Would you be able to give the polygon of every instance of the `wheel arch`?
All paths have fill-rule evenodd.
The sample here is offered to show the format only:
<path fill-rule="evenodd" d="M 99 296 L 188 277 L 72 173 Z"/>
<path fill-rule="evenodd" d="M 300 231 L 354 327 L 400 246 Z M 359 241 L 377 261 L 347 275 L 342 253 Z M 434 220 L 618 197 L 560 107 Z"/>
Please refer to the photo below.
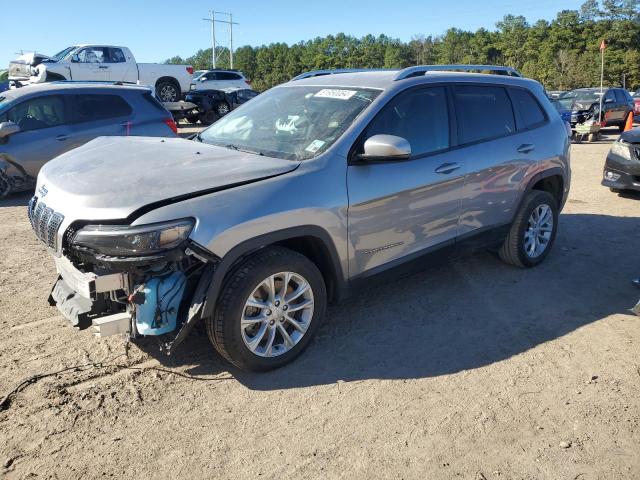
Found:
<path fill-rule="evenodd" d="M 275 231 L 249 239 L 232 248 L 220 261 L 217 265 L 208 289 L 203 309 L 202 318 L 213 314 L 219 293 L 226 278 L 244 259 L 263 248 L 271 246 L 280 246 L 304 255 L 318 267 L 326 283 L 328 296 L 331 301 L 343 298 L 347 295 L 347 285 L 336 248 L 328 232 L 320 227 L 313 225 L 304 225 Z"/>
<path fill-rule="evenodd" d="M 518 204 L 518 208 L 514 211 L 514 215 L 518 212 L 527 194 L 533 190 L 537 190 L 546 191 L 553 195 L 557 202 L 559 212 L 563 207 L 569 192 L 565 193 L 565 185 L 567 185 L 566 173 L 561 167 L 553 167 L 537 173 L 530 178 L 525 188 L 522 192 Z"/>
<path fill-rule="evenodd" d="M 176 78 L 174 77 L 168 76 L 164 76 L 159 78 L 158 78 L 155 84 L 155 88 L 156 88 L 162 83 L 167 82 L 172 83 L 179 88 L 178 89 L 178 90 L 181 94 L 181 88 L 180 84 Z"/>

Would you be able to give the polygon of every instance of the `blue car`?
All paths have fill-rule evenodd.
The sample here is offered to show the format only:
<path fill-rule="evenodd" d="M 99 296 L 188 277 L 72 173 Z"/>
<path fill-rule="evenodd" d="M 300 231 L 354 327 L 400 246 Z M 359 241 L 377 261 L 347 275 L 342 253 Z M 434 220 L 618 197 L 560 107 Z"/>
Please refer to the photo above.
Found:
<path fill-rule="evenodd" d="M 95 83 L 55 82 L 0 92 L 0 197 L 33 188 L 39 170 L 49 160 L 101 136 L 126 136 L 177 137 L 177 129 L 172 116 L 156 98 L 151 88 L 132 85 L 116 85 L 112 83 Z"/>

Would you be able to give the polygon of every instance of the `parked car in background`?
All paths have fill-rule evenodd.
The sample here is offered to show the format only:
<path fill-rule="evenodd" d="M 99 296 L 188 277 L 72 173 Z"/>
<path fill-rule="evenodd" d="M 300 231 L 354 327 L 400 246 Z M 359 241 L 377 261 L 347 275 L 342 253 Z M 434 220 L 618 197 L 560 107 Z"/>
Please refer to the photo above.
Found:
<path fill-rule="evenodd" d="M 126 47 L 106 45 L 78 45 L 66 48 L 52 57 L 36 56 L 38 64 L 28 63 L 23 59 L 11 62 L 9 68 L 9 80 L 16 82 L 17 86 L 63 80 L 86 81 L 104 81 L 134 83 L 152 86 L 162 101 L 178 101 L 190 88 L 193 70 L 192 66 L 150 63 L 137 63 L 131 51 Z"/>
<path fill-rule="evenodd" d="M 571 111 L 571 117 L 570 124 L 573 129 L 578 124 L 583 124 L 588 118 L 593 118 L 597 121 L 599 117 L 600 101 L 600 88 L 581 88 L 567 93 L 556 101 L 558 105 L 558 110 Z M 602 93 L 603 97 L 602 104 L 603 111 L 602 116 L 603 127 L 615 126 L 621 131 L 623 130 L 629 113 L 633 111 L 634 107 L 633 100 L 627 91 L 621 88 L 605 88 Z"/>
<path fill-rule="evenodd" d="M 0 197 L 16 192 L 32 188 L 40 168 L 48 161 L 57 156 L 100 136 L 136 136 L 175 137 L 177 130 L 172 118 L 148 87 L 64 82 L 54 82 L 48 84 L 0 92 Z"/>
<path fill-rule="evenodd" d="M 547 96 L 548 96 L 550 100 L 555 100 L 563 97 L 563 96 L 568 92 L 559 90 L 557 91 L 547 91 Z"/>
<path fill-rule="evenodd" d="M 225 89 L 223 90 L 204 90 L 192 91 L 185 96 L 186 102 L 190 102 L 198 106 L 195 110 L 186 115 L 187 120 L 191 123 L 196 123 L 198 120 L 205 125 L 209 125 L 247 101 L 257 96 L 259 92 L 249 89 Z"/>
<path fill-rule="evenodd" d="M 191 82 L 190 90 L 219 90 L 235 88 L 236 89 L 251 89 L 250 81 L 244 77 L 243 73 L 235 70 L 216 69 L 207 71 Z"/>
<path fill-rule="evenodd" d="M 602 185 L 609 187 L 614 192 L 619 192 L 627 190 L 631 190 L 640 191 L 640 129 L 634 129 L 622 133 L 617 141 L 613 143 L 606 159 L 603 175 Z"/>
<path fill-rule="evenodd" d="M 417 260 L 451 245 L 495 246 L 505 263 L 524 268 L 540 265 L 552 248 L 570 185 L 569 142 L 564 125 L 537 82 L 522 78 L 478 74 L 430 73 L 427 66 L 396 71 L 346 73 L 301 79 L 275 87 L 221 118 L 192 141 L 182 139 L 104 138 L 56 158 L 42 169 L 28 210 L 36 236 L 51 250 L 59 275 L 49 299 L 79 329 L 94 327 L 102 335 L 156 336 L 166 353 L 174 350 L 198 321 L 203 321 L 212 344 L 223 357 L 244 370 L 268 370 L 287 364 L 303 351 L 319 328 L 329 299 L 337 301 L 375 275 L 402 265 L 411 269 L 423 264 Z"/>
<path fill-rule="evenodd" d="M 634 116 L 640 116 L 640 91 L 636 91 L 632 96 L 632 98 L 634 102 Z"/>

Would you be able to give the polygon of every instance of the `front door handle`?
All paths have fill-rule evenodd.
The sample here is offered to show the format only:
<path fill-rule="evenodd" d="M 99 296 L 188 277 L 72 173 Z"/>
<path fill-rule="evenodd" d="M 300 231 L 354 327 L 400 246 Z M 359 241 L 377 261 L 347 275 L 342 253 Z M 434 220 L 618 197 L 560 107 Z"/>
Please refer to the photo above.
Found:
<path fill-rule="evenodd" d="M 517 149 L 518 152 L 520 153 L 527 154 L 535 150 L 535 146 L 532 144 L 521 144 Z"/>
<path fill-rule="evenodd" d="M 435 172 L 439 174 L 448 174 L 460 168 L 460 165 L 457 163 L 444 163 L 435 169 Z"/>
<path fill-rule="evenodd" d="M 68 139 L 68 135 L 61 134 L 61 135 L 56 136 L 56 140 L 60 141 L 64 141 Z"/>
<path fill-rule="evenodd" d="M 106 66 L 104 66 L 102 65 L 97 68 L 102 69 L 107 69 L 110 67 Z"/>

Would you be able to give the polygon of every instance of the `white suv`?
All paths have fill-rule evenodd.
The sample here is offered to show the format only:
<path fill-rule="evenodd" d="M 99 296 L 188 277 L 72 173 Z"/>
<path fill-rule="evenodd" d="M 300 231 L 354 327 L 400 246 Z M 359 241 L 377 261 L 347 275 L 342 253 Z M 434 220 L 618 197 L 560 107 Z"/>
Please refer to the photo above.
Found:
<path fill-rule="evenodd" d="M 251 89 L 250 81 L 244 77 L 243 72 L 232 70 L 217 69 L 205 72 L 191 82 L 190 90 L 213 90 L 236 89 Z"/>

